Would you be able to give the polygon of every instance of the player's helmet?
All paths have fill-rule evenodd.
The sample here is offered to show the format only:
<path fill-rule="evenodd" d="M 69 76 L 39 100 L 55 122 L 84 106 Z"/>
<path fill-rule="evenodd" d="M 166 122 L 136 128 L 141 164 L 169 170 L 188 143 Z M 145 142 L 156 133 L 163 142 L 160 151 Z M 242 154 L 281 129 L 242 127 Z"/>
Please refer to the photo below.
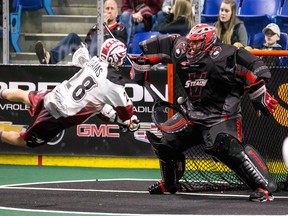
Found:
<path fill-rule="evenodd" d="M 125 45 L 120 41 L 116 39 L 111 38 L 106 40 L 103 42 L 100 53 L 100 60 L 104 62 L 110 63 L 113 67 L 117 67 L 120 65 L 122 65 L 126 55 L 127 51 L 127 49 Z"/>
<path fill-rule="evenodd" d="M 208 52 L 215 43 L 217 39 L 216 30 L 217 29 L 213 26 L 208 24 L 198 24 L 191 28 L 190 32 L 186 35 L 187 43 L 187 51 L 186 56 L 189 62 L 196 62 L 200 60 L 203 57 L 206 52 Z M 192 52 L 192 47 L 190 46 L 190 42 L 193 41 L 200 41 L 198 40 L 202 40 L 202 45 L 201 43 L 200 51 L 196 53 Z"/>

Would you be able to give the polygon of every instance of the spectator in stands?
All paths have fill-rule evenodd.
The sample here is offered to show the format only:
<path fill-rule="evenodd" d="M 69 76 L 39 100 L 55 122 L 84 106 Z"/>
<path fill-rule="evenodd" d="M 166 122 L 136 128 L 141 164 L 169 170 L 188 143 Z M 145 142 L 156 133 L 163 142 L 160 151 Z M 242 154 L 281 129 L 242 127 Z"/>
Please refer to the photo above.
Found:
<path fill-rule="evenodd" d="M 155 23 L 153 24 L 152 31 L 159 31 L 159 26 L 163 21 L 166 15 L 170 13 L 172 8 L 174 5 L 176 0 L 165 0 L 163 1 L 162 10 L 158 12 L 155 19 Z M 197 1 L 192 1 L 192 8 L 193 20 L 195 23 L 196 19 L 195 14 L 200 13 L 202 12 L 197 11 L 199 8 L 199 2 Z M 203 8 L 204 2 L 204 0 L 201 0 L 200 3 L 200 7 Z M 189 1 L 191 0 L 187 0 Z"/>
<path fill-rule="evenodd" d="M 283 49 L 281 45 L 277 42 L 280 40 L 280 29 L 278 25 L 274 23 L 269 23 L 262 31 L 265 36 L 265 42 L 260 49 L 263 50 L 281 50 Z M 280 65 L 280 61 L 279 57 L 275 56 L 264 56 L 260 57 L 267 66 L 278 66 Z"/>
<path fill-rule="evenodd" d="M 170 13 L 168 13 L 163 21 L 159 26 L 159 32 L 164 34 L 167 33 L 175 33 L 179 34 L 183 36 L 187 34 L 193 25 L 194 23 L 192 11 L 192 6 L 190 0 L 177 0 L 172 8 Z"/>
<path fill-rule="evenodd" d="M 171 10 L 174 5 L 175 0 L 164 0 L 162 5 L 162 9 L 157 13 L 155 19 L 155 23 L 153 24 L 152 31 L 159 31 L 159 26 L 163 21 L 166 16 L 166 15 L 170 14 Z"/>
<path fill-rule="evenodd" d="M 122 0 L 122 5 L 121 9 L 122 13 L 120 17 L 120 23 L 124 26 L 126 27 L 128 35 L 128 43 L 131 36 L 133 37 L 134 34 L 138 32 L 149 31 L 151 31 L 152 25 L 152 16 L 157 14 L 158 11 L 161 10 L 162 4 L 162 0 Z"/>
<path fill-rule="evenodd" d="M 220 6 L 219 13 L 218 21 L 214 24 L 217 29 L 217 35 L 223 43 L 230 44 L 234 45 L 234 43 L 238 42 L 242 44 L 245 48 L 247 46 L 248 42 L 248 37 L 247 33 L 246 28 L 243 22 L 239 20 L 236 16 L 236 4 L 234 0 L 223 0 Z"/>
<path fill-rule="evenodd" d="M 281 45 L 277 42 L 280 40 L 280 29 L 278 25 L 274 23 L 271 23 L 267 25 L 262 31 L 265 35 L 265 42 L 260 49 L 265 50 L 281 50 L 283 49 Z"/>
<path fill-rule="evenodd" d="M 50 52 L 46 51 L 42 42 L 38 41 L 35 46 L 35 51 L 39 60 L 41 64 L 55 64 L 64 59 L 69 54 L 74 52 L 81 46 L 82 40 L 76 33 L 69 33 L 66 37 L 61 40 L 56 46 L 50 50 Z M 116 0 L 106 0 L 104 3 L 104 21 L 109 27 L 109 28 L 116 38 L 125 44 L 127 44 L 127 32 L 125 26 L 119 25 L 116 19 L 118 12 L 118 5 Z M 97 55 L 97 32 L 98 26 L 95 24 L 89 31 L 86 36 L 85 40 L 84 40 L 89 50 L 90 55 L 93 56 Z M 112 38 L 105 28 L 104 31 L 104 39 Z"/>

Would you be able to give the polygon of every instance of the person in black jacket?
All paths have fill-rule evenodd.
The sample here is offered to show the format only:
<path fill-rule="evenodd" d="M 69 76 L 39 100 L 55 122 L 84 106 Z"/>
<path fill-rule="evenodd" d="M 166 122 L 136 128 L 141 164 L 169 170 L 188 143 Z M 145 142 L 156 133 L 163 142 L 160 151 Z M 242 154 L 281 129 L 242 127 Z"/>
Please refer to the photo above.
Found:
<path fill-rule="evenodd" d="M 48 52 L 44 47 L 43 43 L 40 41 L 37 42 L 35 46 L 35 51 L 41 65 L 42 64 L 55 64 L 64 59 L 68 55 L 75 52 L 82 44 L 82 39 L 75 33 L 69 33 L 66 37 L 61 40 L 57 45 Z M 111 31 L 115 37 L 126 45 L 127 41 L 127 32 L 125 27 L 119 24 L 116 20 L 118 13 L 118 6 L 116 0 L 106 0 L 104 3 L 104 21 L 108 26 Z M 85 42 L 91 56 L 97 56 L 97 30 L 98 26 L 94 25 L 89 31 L 85 39 Z M 104 31 L 104 40 L 112 37 L 105 28 Z"/>
<path fill-rule="evenodd" d="M 226 44 L 217 39 L 216 30 L 214 26 L 206 24 L 199 24 L 194 26 L 186 36 L 172 35 L 157 36 L 139 43 L 140 47 L 143 51 L 143 55 L 134 59 L 134 70 L 140 70 L 136 64 L 148 64 L 167 63 L 172 63 L 174 72 L 178 77 L 182 87 L 174 91 L 174 96 L 186 98 L 186 108 L 183 109 L 191 123 L 186 129 L 176 133 L 163 133 L 161 138 L 150 132 L 146 132 L 147 137 L 158 159 L 159 157 L 162 180 L 148 188 L 150 194 L 161 194 L 165 192 L 176 193 L 179 188 L 179 181 L 184 174 L 185 166 L 185 151 L 195 145 L 203 145 L 205 152 L 223 163 L 236 173 L 241 180 L 254 191 L 249 197 L 251 201 L 265 202 L 273 200 L 272 192 L 276 191 L 277 185 L 271 178 L 267 167 L 259 152 L 250 145 L 243 143 L 241 102 L 245 91 L 249 94 L 250 100 L 255 109 L 257 114 L 270 115 L 275 111 L 278 102 L 268 93 L 266 86 L 269 81 L 271 74 L 267 66 L 258 58 L 245 49 Z M 140 76 L 135 76 L 133 80 L 140 82 L 134 79 Z M 143 80 L 148 76 L 142 76 Z M 244 72 L 241 68 L 245 68 Z"/>
<path fill-rule="evenodd" d="M 169 33 L 169 34 L 174 33 L 175 33 L 179 34 L 183 36 L 187 34 L 193 25 L 194 23 L 193 15 L 192 10 L 192 5 L 190 1 L 188 0 L 177 0 L 173 6 L 170 13 L 165 16 L 164 20 L 159 26 L 159 32 L 164 34 Z"/>

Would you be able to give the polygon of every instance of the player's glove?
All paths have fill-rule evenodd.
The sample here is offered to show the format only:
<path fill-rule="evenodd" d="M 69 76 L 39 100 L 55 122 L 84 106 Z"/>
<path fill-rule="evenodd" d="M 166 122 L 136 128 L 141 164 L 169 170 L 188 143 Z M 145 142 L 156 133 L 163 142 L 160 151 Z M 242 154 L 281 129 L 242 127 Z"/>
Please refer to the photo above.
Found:
<path fill-rule="evenodd" d="M 117 122 L 120 124 L 123 131 L 127 128 L 130 132 L 134 132 L 138 130 L 139 130 L 140 126 L 140 122 L 137 116 L 135 115 L 133 115 L 129 120 L 123 121 L 121 121 L 118 117 Z"/>
<path fill-rule="evenodd" d="M 248 87 L 249 91 L 249 97 L 255 110 L 260 110 L 261 112 L 262 113 L 267 116 L 268 115 L 273 114 L 276 108 L 276 106 L 278 103 L 278 101 L 273 98 L 267 91 L 264 80 L 257 81 L 259 82 L 253 84 Z"/>

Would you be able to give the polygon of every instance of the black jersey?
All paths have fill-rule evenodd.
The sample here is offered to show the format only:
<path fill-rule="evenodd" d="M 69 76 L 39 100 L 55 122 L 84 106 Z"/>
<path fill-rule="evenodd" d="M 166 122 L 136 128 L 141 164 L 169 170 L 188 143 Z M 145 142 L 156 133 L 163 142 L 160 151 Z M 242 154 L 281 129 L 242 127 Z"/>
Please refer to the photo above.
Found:
<path fill-rule="evenodd" d="M 211 126 L 222 121 L 232 118 L 241 117 L 241 108 L 240 104 L 244 91 L 245 86 L 255 82 L 257 78 L 269 79 L 271 75 L 267 67 L 264 63 L 255 56 L 244 49 L 238 49 L 234 46 L 225 44 L 218 41 L 216 43 L 210 51 L 205 53 L 203 57 L 195 63 L 189 63 L 186 54 L 187 50 L 186 37 L 173 36 L 159 36 L 140 43 L 144 55 L 150 57 L 158 55 L 162 61 L 173 64 L 174 72 L 178 74 L 181 84 L 190 100 L 193 104 L 195 108 L 192 118 L 193 122 L 208 126 Z"/>

